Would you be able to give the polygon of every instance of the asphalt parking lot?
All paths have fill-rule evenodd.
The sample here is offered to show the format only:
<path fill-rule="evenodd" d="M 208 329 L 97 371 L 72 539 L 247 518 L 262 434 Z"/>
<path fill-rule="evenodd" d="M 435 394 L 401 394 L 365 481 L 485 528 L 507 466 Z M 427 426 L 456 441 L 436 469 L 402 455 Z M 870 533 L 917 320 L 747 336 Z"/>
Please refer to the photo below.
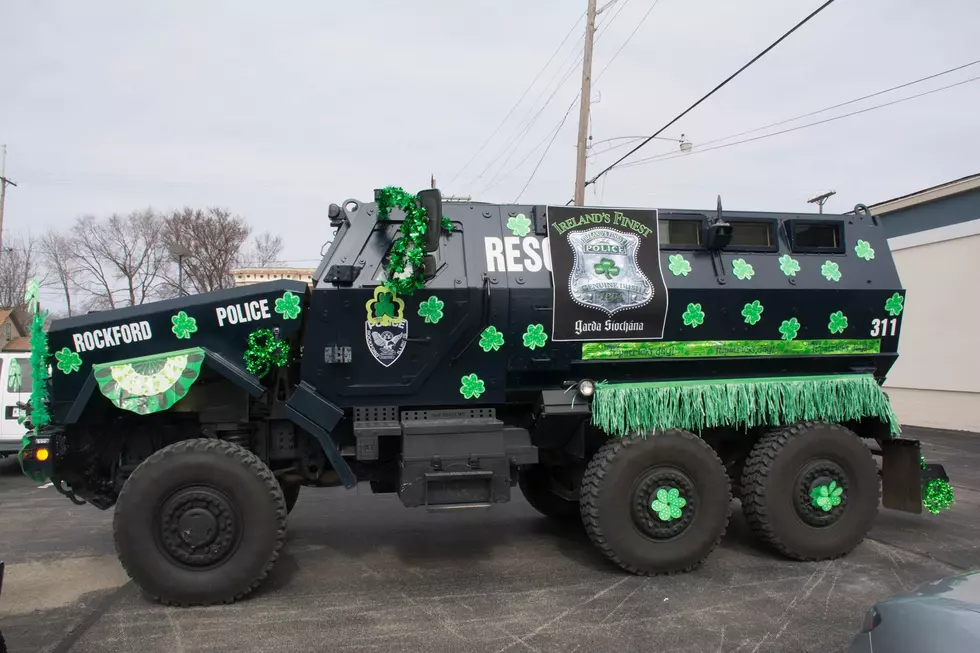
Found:
<path fill-rule="evenodd" d="M 49 488 L 42 489 L 21 476 L 15 459 L 0 460 L 0 557 L 8 564 L 0 605 L 0 625 L 10 652 L 303 651 L 530 651 L 534 652 L 571 651 L 835 651 L 847 647 L 868 607 L 878 599 L 964 569 L 980 568 L 980 435 L 906 430 L 906 437 L 921 437 L 928 460 L 945 464 L 957 493 L 957 506 L 940 516 L 912 515 L 882 510 L 869 539 L 844 559 L 815 563 L 790 562 L 755 545 L 737 504 L 725 540 L 700 569 L 686 574 L 649 578 L 630 577 L 604 561 L 579 528 L 557 525 L 528 507 L 516 489 L 515 501 L 488 511 L 431 515 L 403 508 L 395 496 L 352 495 L 341 489 L 305 490 L 291 516 L 285 552 L 265 584 L 251 598 L 227 607 L 169 609 L 143 599 L 117 563 L 111 537 L 111 514 L 86 506 L 76 507 Z"/>

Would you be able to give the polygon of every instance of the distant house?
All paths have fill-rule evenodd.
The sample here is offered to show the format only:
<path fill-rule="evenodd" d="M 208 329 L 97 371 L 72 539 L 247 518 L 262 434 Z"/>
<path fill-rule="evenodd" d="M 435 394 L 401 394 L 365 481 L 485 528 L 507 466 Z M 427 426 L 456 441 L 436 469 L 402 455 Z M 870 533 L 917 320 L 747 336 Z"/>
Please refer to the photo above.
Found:
<path fill-rule="evenodd" d="M 28 316 L 20 309 L 5 308 L 0 310 L 0 351 L 11 352 L 21 352 L 30 351 L 29 337 L 27 337 L 28 329 Z"/>
<path fill-rule="evenodd" d="M 888 377 L 885 387 L 900 419 L 905 424 L 947 429 L 980 432 L 980 350 L 972 333 L 980 321 L 980 295 L 975 284 L 980 277 L 980 173 L 878 203 L 870 207 L 872 213 L 880 218 L 902 283 L 907 292 L 906 308 L 903 314 L 898 360 Z"/>
<path fill-rule="evenodd" d="M 232 270 L 235 286 L 244 286 L 273 280 L 286 279 L 301 281 L 312 285 L 312 277 L 315 270 L 311 268 L 261 267 L 252 267 L 250 268 L 241 268 Z"/>

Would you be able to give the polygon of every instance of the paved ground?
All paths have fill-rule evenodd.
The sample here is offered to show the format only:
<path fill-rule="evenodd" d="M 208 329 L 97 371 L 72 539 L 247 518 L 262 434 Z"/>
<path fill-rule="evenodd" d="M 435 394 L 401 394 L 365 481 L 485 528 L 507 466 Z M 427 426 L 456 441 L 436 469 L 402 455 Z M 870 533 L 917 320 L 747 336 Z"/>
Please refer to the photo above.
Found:
<path fill-rule="evenodd" d="M 39 489 L 20 475 L 15 460 L 0 461 L 0 554 L 9 565 L 0 607 L 0 624 L 11 652 L 304 651 L 581 651 L 639 650 L 744 652 L 841 650 L 849 643 L 867 607 L 877 600 L 961 569 L 980 567 L 980 435 L 906 432 L 907 437 L 922 437 L 928 459 L 946 464 L 958 492 L 955 509 L 938 517 L 881 511 L 870 539 L 843 560 L 815 563 L 788 562 L 756 546 L 737 507 L 724 542 L 699 570 L 679 576 L 644 578 L 625 575 L 598 556 L 580 529 L 559 527 L 537 514 L 521 498 L 486 513 L 429 514 L 403 508 L 394 496 L 348 496 L 341 490 L 304 491 L 292 516 L 286 551 L 265 585 L 250 599 L 230 606 L 172 610 L 143 599 L 124 574 L 114 556 L 110 530 L 111 514 L 72 505 L 50 489 Z"/>

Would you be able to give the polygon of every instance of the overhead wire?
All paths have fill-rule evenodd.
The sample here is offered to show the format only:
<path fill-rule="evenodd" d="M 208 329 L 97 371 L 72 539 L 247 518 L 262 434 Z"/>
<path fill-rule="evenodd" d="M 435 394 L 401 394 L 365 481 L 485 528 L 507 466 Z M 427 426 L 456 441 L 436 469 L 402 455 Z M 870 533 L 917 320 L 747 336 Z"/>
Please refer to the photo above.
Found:
<path fill-rule="evenodd" d="M 839 120 L 845 118 L 865 113 L 929 95 L 980 80 L 980 75 L 959 82 L 895 100 L 821 120 L 763 135 L 706 148 L 698 148 L 689 153 L 668 152 L 620 166 L 623 169 L 653 162 L 685 157 L 710 151 L 721 149 L 768 138 Z M 718 139 L 711 142 L 718 142 L 727 139 Z"/>
<path fill-rule="evenodd" d="M 626 159 L 653 140 L 660 134 L 678 121 L 721 89 L 787 38 L 833 3 L 836 0 L 827 0 L 824 3 L 799 22 L 741 67 L 686 109 L 679 114 L 650 136 L 585 183 L 586 187 L 593 184 L 600 178 L 616 167 Z"/>
<path fill-rule="evenodd" d="M 584 17 L 585 13 L 583 11 L 544 65 L 538 72 L 524 91 L 520 97 L 513 105 L 501 121 L 483 143 L 465 164 L 453 176 L 449 183 L 451 185 L 469 166 L 486 147 L 496 135 L 535 85 L 540 77 L 547 69 L 566 43 Z"/>

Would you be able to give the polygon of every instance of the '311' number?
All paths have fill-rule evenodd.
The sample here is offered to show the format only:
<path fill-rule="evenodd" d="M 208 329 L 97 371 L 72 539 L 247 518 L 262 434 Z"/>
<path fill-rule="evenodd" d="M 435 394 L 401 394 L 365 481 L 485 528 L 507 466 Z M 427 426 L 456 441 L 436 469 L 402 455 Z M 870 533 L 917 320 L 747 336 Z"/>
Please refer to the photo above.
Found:
<path fill-rule="evenodd" d="M 897 328 L 897 318 L 886 318 L 882 319 L 872 319 L 872 326 L 870 335 L 873 337 L 895 336 Z"/>

